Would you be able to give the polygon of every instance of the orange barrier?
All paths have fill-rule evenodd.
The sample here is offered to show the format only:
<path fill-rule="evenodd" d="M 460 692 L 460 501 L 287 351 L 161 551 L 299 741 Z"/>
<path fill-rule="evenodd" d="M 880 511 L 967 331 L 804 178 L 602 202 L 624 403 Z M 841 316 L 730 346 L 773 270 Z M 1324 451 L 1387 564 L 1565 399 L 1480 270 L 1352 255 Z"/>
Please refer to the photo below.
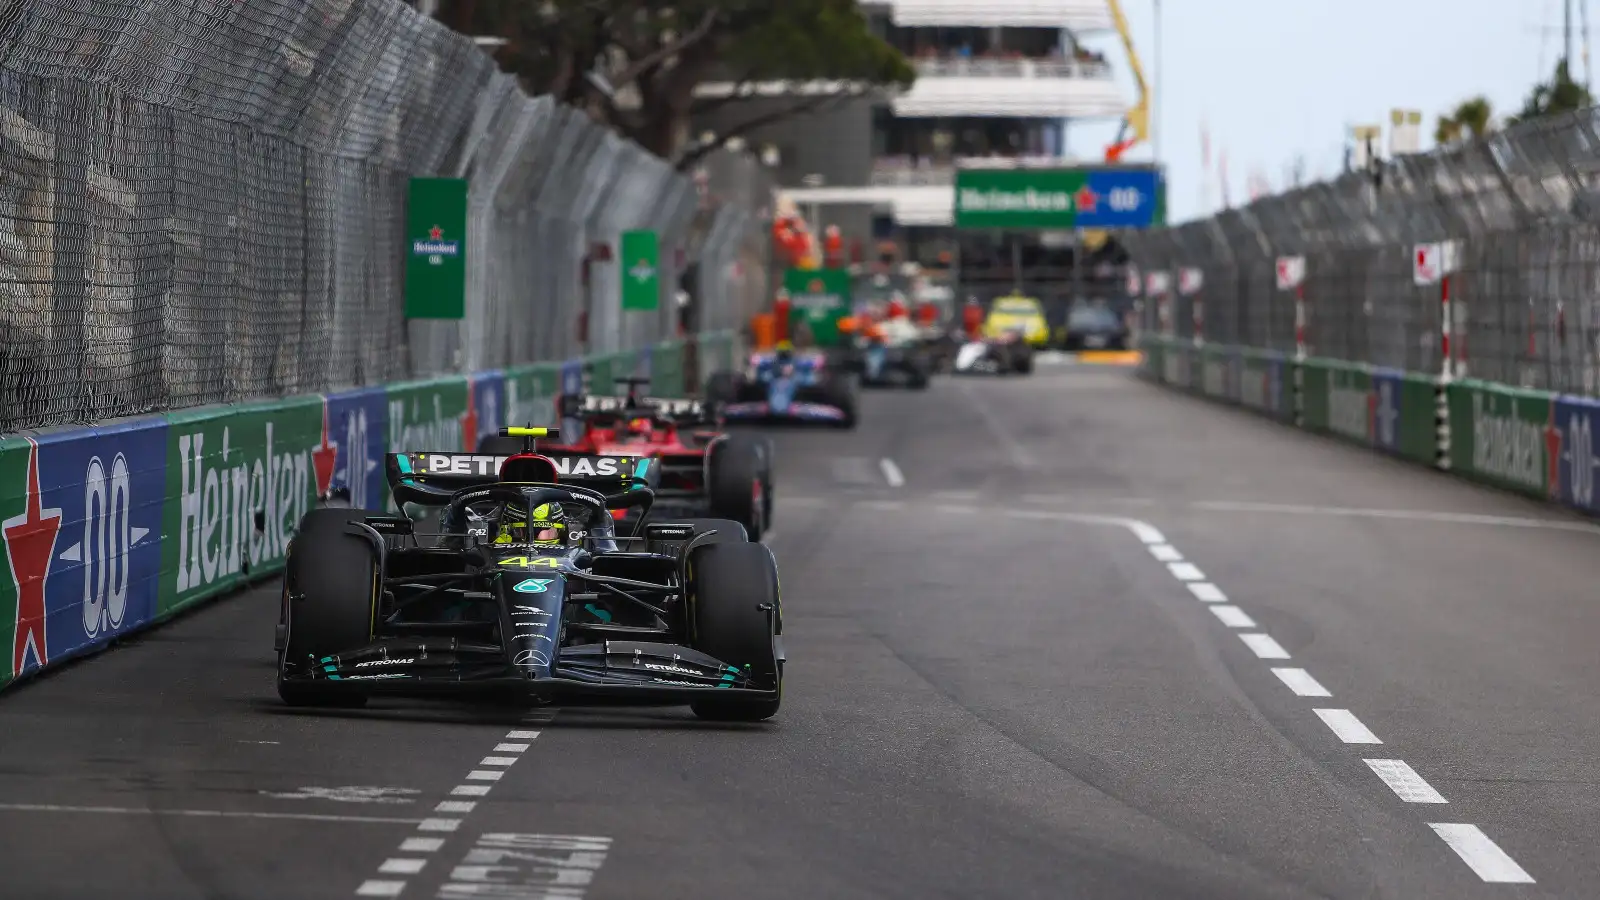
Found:
<path fill-rule="evenodd" d="M 751 334 L 755 349 L 764 350 L 770 349 L 775 346 L 778 339 L 776 316 L 771 313 L 760 313 L 753 316 L 751 322 Z"/>

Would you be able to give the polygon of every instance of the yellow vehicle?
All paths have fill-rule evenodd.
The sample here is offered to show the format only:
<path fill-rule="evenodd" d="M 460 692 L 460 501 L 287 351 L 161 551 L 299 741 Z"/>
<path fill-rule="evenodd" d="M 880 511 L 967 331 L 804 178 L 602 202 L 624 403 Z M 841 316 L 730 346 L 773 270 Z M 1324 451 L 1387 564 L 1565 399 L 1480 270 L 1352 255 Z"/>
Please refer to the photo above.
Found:
<path fill-rule="evenodd" d="M 983 329 L 984 337 L 992 339 L 999 338 L 1010 332 L 1021 332 L 1024 340 L 1033 347 L 1045 347 L 1049 342 L 1050 330 L 1040 303 L 1036 298 L 1013 294 L 995 299 L 984 322 Z"/>

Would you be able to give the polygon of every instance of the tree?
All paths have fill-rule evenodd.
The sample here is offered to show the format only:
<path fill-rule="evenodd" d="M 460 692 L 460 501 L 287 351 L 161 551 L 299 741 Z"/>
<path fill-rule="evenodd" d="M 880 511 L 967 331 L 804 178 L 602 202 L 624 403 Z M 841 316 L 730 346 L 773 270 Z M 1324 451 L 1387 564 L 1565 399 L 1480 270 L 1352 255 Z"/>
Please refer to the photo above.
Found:
<path fill-rule="evenodd" d="M 1594 99 L 1586 87 L 1571 78 L 1567 60 L 1563 59 L 1558 63 L 1553 77 L 1550 81 L 1537 84 L 1530 93 L 1521 112 L 1513 121 L 1525 121 L 1544 116 L 1579 110 L 1594 105 Z"/>
<path fill-rule="evenodd" d="M 1486 97 L 1480 95 L 1460 102 L 1449 114 L 1439 116 L 1434 137 L 1437 144 L 1445 146 L 1468 140 L 1476 140 L 1487 136 L 1494 128 L 1492 105 Z"/>
<path fill-rule="evenodd" d="M 450 27 L 468 34 L 500 36 L 508 42 L 495 53 L 502 69 L 517 76 L 529 93 L 546 93 L 580 109 L 684 169 L 719 143 L 782 119 L 817 111 L 870 89 L 909 86 L 915 75 L 902 54 L 872 33 L 855 0 L 679 0 L 668 8 L 657 0 L 553 0 L 546 3 L 457 0 L 440 16 Z M 733 125 L 708 146 L 689 145 L 687 131 L 691 115 L 734 101 L 749 85 L 776 81 L 832 83 L 832 89 L 795 96 L 778 109 Z M 696 98 L 696 87 L 711 81 L 732 83 L 736 89 L 729 97 Z"/>

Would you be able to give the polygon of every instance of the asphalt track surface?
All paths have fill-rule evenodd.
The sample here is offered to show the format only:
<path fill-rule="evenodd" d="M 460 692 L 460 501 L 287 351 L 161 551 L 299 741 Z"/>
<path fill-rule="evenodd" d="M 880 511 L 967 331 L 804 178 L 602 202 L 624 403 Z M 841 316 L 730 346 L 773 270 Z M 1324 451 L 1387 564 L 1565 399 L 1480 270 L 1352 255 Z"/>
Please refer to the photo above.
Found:
<path fill-rule="evenodd" d="M 0 895 L 8 899 L 465 897 L 716 898 L 1570 898 L 1600 896 L 1600 855 L 1594 852 L 1600 795 L 1600 530 L 1542 507 L 1142 384 L 1124 370 L 1050 366 L 1029 380 L 939 381 L 928 392 L 870 394 L 857 433 L 781 433 L 776 551 L 782 568 L 789 660 L 784 709 L 766 726 L 708 726 L 683 711 L 543 711 L 386 701 L 359 712 L 305 713 L 282 708 L 273 691 L 271 587 L 236 595 L 138 640 L 0 696 Z"/>

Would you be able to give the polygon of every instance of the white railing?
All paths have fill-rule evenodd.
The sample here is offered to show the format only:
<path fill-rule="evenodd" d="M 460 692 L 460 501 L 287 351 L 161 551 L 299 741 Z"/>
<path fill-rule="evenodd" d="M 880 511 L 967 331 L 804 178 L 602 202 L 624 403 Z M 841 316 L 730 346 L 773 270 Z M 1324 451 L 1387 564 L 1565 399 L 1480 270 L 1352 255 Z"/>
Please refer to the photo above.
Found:
<path fill-rule="evenodd" d="M 960 168 L 1008 169 L 1023 168 L 1050 168 L 1073 164 L 1072 158 L 1056 156 L 1040 155 L 1011 157 L 993 156 L 963 156 L 948 160 L 913 160 L 908 157 L 885 157 L 875 161 L 870 176 L 870 184 L 874 186 L 929 186 L 950 185 L 954 183 L 956 170 Z"/>

